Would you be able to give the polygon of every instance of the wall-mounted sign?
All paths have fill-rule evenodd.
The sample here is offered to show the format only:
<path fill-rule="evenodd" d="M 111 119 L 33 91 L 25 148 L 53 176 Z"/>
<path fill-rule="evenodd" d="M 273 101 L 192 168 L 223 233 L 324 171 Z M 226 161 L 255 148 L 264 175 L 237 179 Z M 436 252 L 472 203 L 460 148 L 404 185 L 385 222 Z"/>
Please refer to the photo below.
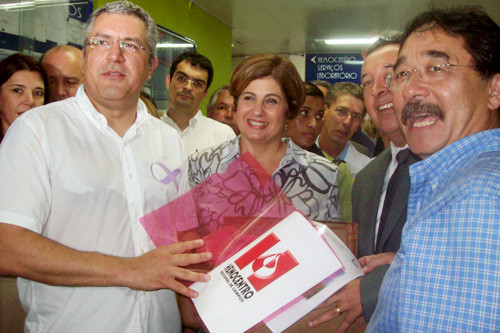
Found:
<path fill-rule="evenodd" d="M 363 61 L 363 57 L 361 53 L 320 53 L 316 54 L 306 54 L 306 81 L 323 80 L 331 83 L 335 83 L 345 81 L 353 82 L 359 84 L 361 83 L 361 69 Z"/>

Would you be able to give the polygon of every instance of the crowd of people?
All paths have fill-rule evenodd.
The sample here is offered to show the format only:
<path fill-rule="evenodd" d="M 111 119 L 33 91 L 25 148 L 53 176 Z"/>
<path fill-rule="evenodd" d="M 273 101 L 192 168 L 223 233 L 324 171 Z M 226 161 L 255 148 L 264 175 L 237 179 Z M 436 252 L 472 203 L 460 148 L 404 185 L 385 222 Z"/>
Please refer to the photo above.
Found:
<path fill-rule="evenodd" d="M 169 98 L 167 110 L 157 110 L 154 98 L 140 90 L 159 64 L 156 55 L 157 27 L 150 14 L 129 1 L 115 1 L 94 11 L 87 24 L 83 51 L 71 46 L 58 46 L 46 52 L 39 61 L 18 52 L 0 61 L 0 190 L 0 275 L 18 277 L 19 296 L 26 312 L 25 330 L 29 332 L 89 332 L 181 332 L 199 331 L 204 328 L 189 300 L 198 294 L 180 281 L 207 282 L 210 275 L 184 267 L 211 260 L 211 253 L 193 251 L 203 246 L 203 240 L 182 241 L 155 248 L 139 219 L 180 196 L 212 176 L 225 172 L 232 161 L 249 153 L 273 184 L 277 184 L 297 209 L 312 220 L 353 222 L 359 224 L 358 256 L 365 275 L 348 283 L 319 307 L 326 310 L 308 322 L 311 328 L 346 314 L 334 330 L 344 333 L 357 319 L 368 322 L 367 332 L 415 332 L 438 331 L 492 332 L 500 330 L 500 228 L 500 67 L 499 26 L 480 8 L 431 9 L 412 18 L 402 33 L 390 32 L 368 48 L 361 72 L 361 85 L 353 83 L 303 82 L 291 61 L 273 54 L 253 55 L 243 60 L 235 69 L 228 84 L 217 88 L 209 99 L 205 117 L 200 108 L 215 75 L 210 59 L 196 52 L 185 52 L 173 61 L 166 82 Z M 363 129 L 366 122 L 373 129 L 371 138 Z M 160 178 L 153 167 L 160 166 L 165 175 Z"/>

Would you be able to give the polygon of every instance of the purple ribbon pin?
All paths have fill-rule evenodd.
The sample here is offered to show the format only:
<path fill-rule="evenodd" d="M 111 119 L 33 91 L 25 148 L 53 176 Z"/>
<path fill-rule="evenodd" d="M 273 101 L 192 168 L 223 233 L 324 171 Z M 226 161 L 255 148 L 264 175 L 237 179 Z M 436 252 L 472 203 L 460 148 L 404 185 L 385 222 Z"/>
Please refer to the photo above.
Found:
<path fill-rule="evenodd" d="M 151 173 L 154 178 L 161 183 L 165 185 L 170 184 L 173 180 L 175 183 L 175 185 L 178 189 L 178 184 L 176 178 L 179 174 L 180 173 L 180 169 L 175 169 L 172 171 L 168 169 L 165 165 L 160 162 L 155 162 L 151 164 Z M 153 168 L 155 165 L 159 166 L 165 173 L 166 174 L 164 178 L 160 178 L 155 175 Z"/>

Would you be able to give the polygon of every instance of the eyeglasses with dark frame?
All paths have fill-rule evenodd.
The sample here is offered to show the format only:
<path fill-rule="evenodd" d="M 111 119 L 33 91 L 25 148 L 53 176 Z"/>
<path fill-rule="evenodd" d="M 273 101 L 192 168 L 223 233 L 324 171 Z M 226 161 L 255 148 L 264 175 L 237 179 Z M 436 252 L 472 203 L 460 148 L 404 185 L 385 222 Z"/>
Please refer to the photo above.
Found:
<path fill-rule="evenodd" d="M 179 84 L 183 85 L 189 83 L 187 82 L 191 82 L 192 86 L 196 89 L 200 90 L 204 90 L 206 86 L 206 82 L 204 80 L 198 79 L 193 78 L 183 73 L 179 72 L 178 72 L 174 74 L 174 78 Z"/>

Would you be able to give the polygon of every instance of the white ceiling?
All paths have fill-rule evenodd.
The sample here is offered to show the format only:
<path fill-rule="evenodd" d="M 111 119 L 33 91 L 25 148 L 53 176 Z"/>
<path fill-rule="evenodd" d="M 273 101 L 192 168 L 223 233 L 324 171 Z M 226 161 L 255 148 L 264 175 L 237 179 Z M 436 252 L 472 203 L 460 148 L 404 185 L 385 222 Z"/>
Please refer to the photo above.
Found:
<path fill-rule="evenodd" d="M 406 21 L 416 14 L 433 6 L 438 7 L 446 7 L 467 4 L 481 5 L 496 22 L 500 25 L 500 0 L 443 0 L 439 1 L 419 0 L 190 0 L 196 5 L 233 28 L 233 57 L 270 52 L 281 54 L 299 54 L 334 51 L 361 51 L 362 47 L 351 47 L 327 46 L 314 40 L 319 39 L 354 37 L 363 37 L 376 35 L 387 29 L 398 30 L 403 30 Z"/>

